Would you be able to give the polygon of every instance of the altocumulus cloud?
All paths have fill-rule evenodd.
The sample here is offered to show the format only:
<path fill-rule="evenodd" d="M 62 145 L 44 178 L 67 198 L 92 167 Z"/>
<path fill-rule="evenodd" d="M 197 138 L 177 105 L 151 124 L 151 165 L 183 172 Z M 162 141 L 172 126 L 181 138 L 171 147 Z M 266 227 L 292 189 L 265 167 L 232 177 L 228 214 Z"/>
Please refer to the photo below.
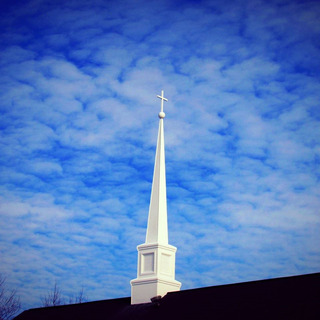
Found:
<path fill-rule="evenodd" d="M 320 137 L 319 24 L 320 6 L 317 1 L 152 1 L 49 1 L 35 0 L 2 5 L 0 16 L 1 34 L 0 95 L 1 129 L 0 243 L 1 257 L 0 272 L 7 275 L 9 285 L 19 290 L 24 308 L 39 306 L 41 296 L 57 282 L 66 295 L 73 295 L 82 285 L 90 300 L 111 298 L 131 295 L 129 282 L 136 274 L 136 246 L 144 241 L 153 167 L 159 106 L 154 96 L 164 89 L 167 97 L 165 126 L 170 243 L 178 247 L 176 278 L 187 288 L 314 272 L 319 271 L 320 216 L 319 177 Z"/>

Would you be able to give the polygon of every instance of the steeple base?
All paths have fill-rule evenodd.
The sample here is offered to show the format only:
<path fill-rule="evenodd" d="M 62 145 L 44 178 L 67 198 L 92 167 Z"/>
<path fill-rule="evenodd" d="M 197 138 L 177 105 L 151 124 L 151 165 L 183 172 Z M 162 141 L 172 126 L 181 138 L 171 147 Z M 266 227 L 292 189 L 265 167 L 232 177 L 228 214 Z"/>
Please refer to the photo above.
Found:
<path fill-rule="evenodd" d="M 142 280 L 136 279 L 131 281 L 131 304 L 136 304 L 147 303 L 151 302 L 151 298 L 158 296 L 164 297 L 168 292 L 179 291 L 181 286 L 180 282 L 173 280 L 174 281 L 169 281 L 161 279 L 153 278 L 155 279 Z"/>
<path fill-rule="evenodd" d="M 138 271 L 137 278 L 131 281 L 131 304 L 147 303 L 152 301 L 150 299 L 157 296 L 164 296 L 166 293 L 174 291 L 180 291 L 181 283 L 175 280 L 175 258 L 176 248 L 170 245 L 156 244 L 142 244 L 137 247 L 138 251 Z"/>

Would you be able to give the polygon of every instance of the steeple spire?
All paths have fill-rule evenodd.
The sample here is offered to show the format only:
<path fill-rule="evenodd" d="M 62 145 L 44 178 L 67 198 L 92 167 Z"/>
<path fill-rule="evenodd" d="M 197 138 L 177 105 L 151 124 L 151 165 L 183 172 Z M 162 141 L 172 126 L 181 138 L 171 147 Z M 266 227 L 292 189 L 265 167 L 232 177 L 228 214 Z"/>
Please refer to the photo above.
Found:
<path fill-rule="evenodd" d="M 163 296 L 168 292 L 180 290 L 181 283 L 175 280 L 175 258 L 176 248 L 168 244 L 167 208 L 166 191 L 165 157 L 163 120 L 165 116 L 163 109 L 163 105 L 164 101 L 169 101 L 164 97 L 164 93 L 162 89 L 161 96 L 157 95 L 161 100 L 161 109 L 159 113 L 159 125 L 157 145 L 150 203 L 146 239 L 145 243 L 138 246 L 138 265 L 137 278 L 131 281 L 131 304 L 148 303 L 152 297 Z"/>
<path fill-rule="evenodd" d="M 168 100 L 163 97 L 163 90 L 160 97 L 159 94 L 157 97 L 161 99 L 161 110 L 159 114 L 159 125 L 157 145 L 155 160 L 154 172 L 149 211 L 148 224 L 146 236 L 146 243 L 155 243 L 168 244 L 167 210 L 166 187 L 165 157 L 164 138 L 164 134 L 163 121 L 165 114 L 163 111 L 163 102 Z"/>

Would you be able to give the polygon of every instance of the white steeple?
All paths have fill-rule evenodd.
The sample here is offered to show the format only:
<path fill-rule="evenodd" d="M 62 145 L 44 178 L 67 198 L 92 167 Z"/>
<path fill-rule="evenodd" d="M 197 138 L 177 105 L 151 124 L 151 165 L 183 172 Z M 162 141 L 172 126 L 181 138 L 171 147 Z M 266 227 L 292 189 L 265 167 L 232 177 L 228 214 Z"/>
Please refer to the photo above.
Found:
<path fill-rule="evenodd" d="M 163 105 L 164 101 L 168 101 L 163 95 L 163 91 L 157 97 L 161 99 L 161 110 L 159 114 L 159 128 L 152 187 L 146 236 L 146 240 L 144 244 L 138 246 L 138 263 L 137 278 L 131 281 L 131 304 L 135 304 L 151 302 L 151 298 L 158 296 L 163 296 L 168 292 L 180 290 L 181 283 L 175 280 L 175 256 L 176 248 L 168 244 L 167 210 L 166 191 L 165 157 L 163 121 L 165 114 L 163 111 Z"/>

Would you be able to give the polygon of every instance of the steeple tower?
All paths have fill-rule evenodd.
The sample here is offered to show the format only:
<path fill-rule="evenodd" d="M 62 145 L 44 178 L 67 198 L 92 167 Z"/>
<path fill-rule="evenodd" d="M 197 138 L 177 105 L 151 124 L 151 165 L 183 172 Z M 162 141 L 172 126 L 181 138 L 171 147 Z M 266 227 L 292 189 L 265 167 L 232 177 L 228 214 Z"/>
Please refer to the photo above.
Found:
<path fill-rule="evenodd" d="M 163 120 L 165 116 L 163 109 L 163 105 L 164 101 L 168 101 L 164 96 L 162 91 L 157 97 L 161 99 L 161 110 L 159 114 L 159 127 L 153 179 L 146 236 L 146 242 L 137 247 L 138 253 L 138 263 L 137 278 L 131 281 L 131 304 L 147 303 L 151 301 L 150 299 L 157 296 L 163 296 L 168 292 L 180 290 L 181 283 L 175 280 L 175 259 L 176 247 L 168 244 L 167 208 L 166 191 L 165 157 Z"/>

